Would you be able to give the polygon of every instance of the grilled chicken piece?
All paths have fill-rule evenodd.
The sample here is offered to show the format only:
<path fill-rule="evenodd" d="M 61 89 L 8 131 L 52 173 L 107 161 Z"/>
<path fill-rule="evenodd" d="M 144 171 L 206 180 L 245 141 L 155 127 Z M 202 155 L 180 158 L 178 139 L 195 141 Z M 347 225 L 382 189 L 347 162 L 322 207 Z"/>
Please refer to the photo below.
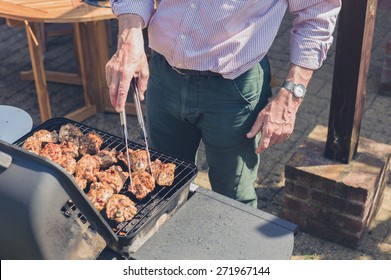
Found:
<path fill-rule="evenodd" d="M 62 145 L 53 143 L 47 143 L 41 150 L 40 155 L 45 158 L 50 160 L 58 164 L 64 168 L 69 174 L 73 174 L 75 172 L 76 168 L 76 161 L 70 153 L 64 154 L 63 155 Z"/>
<path fill-rule="evenodd" d="M 52 143 L 48 143 L 41 149 L 40 156 L 55 162 L 59 164 L 61 161 L 62 156 L 62 152 L 61 145 L 59 144 Z"/>
<path fill-rule="evenodd" d="M 132 171 L 144 171 L 147 169 L 148 165 L 148 154 L 146 150 L 143 150 L 139 149 L 135 150 L 129 149 L 130 166 L 131 166 Z M 120 152 L 117 157 L 127 165 L 127 159 L 126 155 L 122 152 Z"/>
<path fill-rule="evenodd" d="M 43 129 L 41 130 L 39 130 L 34 133 L 33 136 L 34 137 L 43 144 L 46 143 L 57 143 L 58 141 L 58 135 L 56 131 L 53 131 L 51 132 L 47 130 Z"/>
<path fill-rule="evenodd" d="M 81 190 L 84 190 L 87 186 L 87 180 L 83 178 L 77 177 L 74 176 L 74 179 L 76 183 Z"/>
<path fill-rule="evenodd" d="M 78 147 L 74 142 L 68 141 L 63 141 L 60 146 L 63 154 L 66 154 L 72 156 L 70 157 L 77 158 L 79 155 L 79 151 Z"/>
<path fill-rule="evenodd" d="M 152 174 L 157 184 L 161 186 L 170 186 L 173 184 L 174 178 L 174 174 L 176 166 L 175 164 L 171 163 L 163 163 L 158 159 L 155 160 L 155 161 L 151 163 L 152 165 Z"/>
<path fill-rule="evenodd" d="M 114 220 L 119 223 L 130 220 L 134 217 L 137 212 L 137 209 L 134 202 L 129 198 L 126 196 L 122 194 L 115 194 L 110 197 L 108 202 L 106 206 L 106 214 L 109 219 Z"/>
<path fill-rule="evenodd" d="M 81 137 L 83 137 L 84 134 L 83 133 L 79 128 L 72 124 L 68 123 L 69 124 L 62 125 L 59 131 L 59 141 L 61 142 L 65 141 L 67 142 L 71 142 L 77 146 L 79 146 L 79 141 Z"/>
<path fill-rule="evenodd" d="M 47 130 L 42 129 L 42 130 L 37 131 L 31 136 L 26 139 L 22 146 L 23 148 L 32 152 L 38 155 L 40 154 L 43 145 L 47 143 L 57 143 L 58 141 L 58 136 L 56 132 L 55 131 L 51 132 Z"/>
<path fill-rule="evenodd" d="M 63 155 L 59 163 L 67 172 L 67 173 L 71 174 L 71 175 L 75 173 L 77 164 L 76 159 L 74 158 L 69 154 L 63 154 Z"/>
<path fill-rule="evenodd" d="M 21 147 L 32 152 L 38 155 L 40 154 L 41 150 L 42 142 L 38 141 L 37 137 L 31 136 L 27 138 Z"/>
<path fill-rule="evenodd" d="M 79 149 L 79 151 L 81 155 L 85 155 L 89 154 L 91 155 L 95 155 L 98 153 L 103 142 L 103 138 L 95 132 L 93 131 L 92 131 L 80 138 Z"/>
<path fill-rule="evenodd" d="M 145 171 L 135 171 L 131 173 L 132 179 L 132 183 L 128 186 L 128 191 L 133 193 L 136 197 L 137 199 L 141 199 L 145 198 L 148 194 L 154 190 L 155 184 L 154 177 L 153 179 L 152 175 Z"/>
<path fill-rule="evenodd" d="M 101 161 L 101 168 L 106 168 L 118 162 L 117 156 L 117 152 L 115 148 L 114 148 L 110 150 L 109 148 L 105 148 L 105 149 L 99 151 L 98 154 L 97 154 Z"/>
<path fill-rule="evenodd" d="M 77 162 L 76 169 L 75 173 L 76 177 L 82 178 L 87 180 L 88 181 L 96 182 L 97 178 L 96 177 L 99 171 L 100 165 L 100 161 L 98 157 L 96 156 L 89 155 L 85 155 Z"/>
<path fill-rule="evenodd" d="M 124 172 L 120 166 L 111 166 L 110 168 L 104 171 L 102 171 L 97 174 L 97 178 L 98 178 L 100 182 L 108 186 L 110 186 L 117 194 L 123 187 L 125 182 L 129 176 L 129 172 Z"/>
<path fill-rule="evenodd" d="M 110 197 L 114 194 L 114 190 L 110 187 L 98 182 L 96 183 L 92 183 L 89 191 L 87 194 L 87 196 L 97 210 L 100 211 L 105 207 Z"/>
<path fill-rule="evenodd" d="M 134 151 L 132 150 L 128 150 L 130 151 L 130 155 L 131 167 L 132 171 L 145 171 L 147 168 L 149 163 L 148 162 L 148 154 L 146 150 L 143 150 L 139 149 Z"/>

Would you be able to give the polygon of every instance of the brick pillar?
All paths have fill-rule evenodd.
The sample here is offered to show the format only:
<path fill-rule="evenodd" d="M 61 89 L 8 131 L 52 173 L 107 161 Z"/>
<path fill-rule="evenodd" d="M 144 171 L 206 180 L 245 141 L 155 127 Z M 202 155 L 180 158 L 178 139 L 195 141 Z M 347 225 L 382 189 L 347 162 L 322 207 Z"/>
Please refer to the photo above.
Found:
<path fill-rule="evenodd" d="M 323 126 L 317 126 L 310 134 L 307 139 L 291 157 L 285 167 L 285 183 L 282 213 L 282 217 L 297 224 L 301 230 L 330 241 L 354 248 L 358 246 L 372 219 L 375 215 L 379 207 L 386 182 L 390 164 L 391 146 L 377 143 L 361 137 L 357 155 L 349 164 L 343 164 L 323 157 L 324 146 L 327 133 L 327 128 Z"/>

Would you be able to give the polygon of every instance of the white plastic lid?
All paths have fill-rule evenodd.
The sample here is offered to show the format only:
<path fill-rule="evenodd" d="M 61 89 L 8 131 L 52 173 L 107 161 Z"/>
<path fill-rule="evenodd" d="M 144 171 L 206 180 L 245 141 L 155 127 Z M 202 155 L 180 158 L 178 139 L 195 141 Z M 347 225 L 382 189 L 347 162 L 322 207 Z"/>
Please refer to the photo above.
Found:
<path fill-rule="evenodd" d="M 0 140 L 10 143 L 14 142 L 21 137 L 31 131 L 33 126 L 33 122 L 31 117 L 28 113 L 21 109 L 16 107 L 5 105 L 0 105 Z"/>

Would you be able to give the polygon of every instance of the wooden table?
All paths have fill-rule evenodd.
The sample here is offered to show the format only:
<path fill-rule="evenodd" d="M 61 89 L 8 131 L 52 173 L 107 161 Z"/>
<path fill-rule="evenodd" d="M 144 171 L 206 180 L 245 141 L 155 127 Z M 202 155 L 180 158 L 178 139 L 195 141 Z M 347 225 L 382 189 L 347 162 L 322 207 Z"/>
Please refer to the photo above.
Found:
<path fill-rule="evenodd" d="M 27 36 L 32 66 L 32 72 L 23 74 L 24 78 L 33 78 L 35 82 L 41 118 L 42 122 L 52 117 L 51 109 L 47 85 L 47 81 L 83 85 L 84 106 L 65 116 L 76 121 L 81 121 L 99 112 L 104 111 L 108 102 L 108 92 L 105 76 L 105 65 L 109 59 L 108 40 L 106 24 L 105 20 L 115 18 L 110 8 L 105 8 L 88 5 L 78 0 L 52 0 L 48 1 L 34 0 L 0 0 L 0 17 L 24 22 Z M 40 43 L 38 38 L 40 30 L 39 26 L 43 23 L 70 23 L 73 27 L 73 33 L 79 69 L 79 74 L 49 71 L 45 71 Z M 109 7 L 108 1 L 99 3 Z"/>

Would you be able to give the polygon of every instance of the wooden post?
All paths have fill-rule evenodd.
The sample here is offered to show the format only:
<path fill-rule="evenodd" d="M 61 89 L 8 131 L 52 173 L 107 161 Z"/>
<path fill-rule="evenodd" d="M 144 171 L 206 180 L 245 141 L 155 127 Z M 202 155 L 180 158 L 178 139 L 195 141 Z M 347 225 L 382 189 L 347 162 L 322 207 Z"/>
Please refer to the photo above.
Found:
<path fill-rule="evenodd" d="M 336 160 L 345 163 L 349 163 L 353 158 L 357 150 L 364 104 L 364 98 L 366 90 L 366 82 L 370 58 L 377 5 L 377 0 L 342 0 L 342 7 L 339 18 L 335 60 L 332 93 L 325 156 L 330 159 Z"/>

